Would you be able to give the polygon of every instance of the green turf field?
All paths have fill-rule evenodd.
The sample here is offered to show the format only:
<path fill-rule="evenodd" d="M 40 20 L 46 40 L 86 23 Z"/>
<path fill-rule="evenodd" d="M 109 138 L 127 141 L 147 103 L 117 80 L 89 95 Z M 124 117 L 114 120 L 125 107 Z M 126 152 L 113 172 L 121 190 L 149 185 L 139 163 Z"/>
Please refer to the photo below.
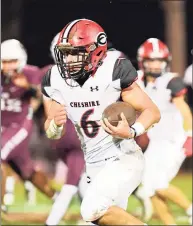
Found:
<path fill-rule="evenodd" d="M 51 201 L 48 199 L 43 195 L 39 193 L 37 193 L 37 201 L 36 205 L 27 205 L 25 201 L 25 196 L 24 189 L 22 185 L 23 184 L 18 184 L 16 188 L 16 196 L 14 205 L 10 206 L 9 209 L 10 212 L 47 212 L 51 207 Z M 191 201 L 192 199 L 192 175 L 190 174 L 181 174 L 175 178 L 172 183 L 176 185 L 181 188 Z M 185 214 L 184 211 L 175 205 L 171 203 L 169 203 L 171 209 L 176 219 L 176 222 L 180 225 L 188 225 L 187 219 Z M 136 214 L 140 209 L 140 204 L 138 200 L 133 196 L 132 195 L 129 199 L 128 206 L 128 211 Z M 79 212 L 80 203 L 78 199 L 78 197 L 77 197 L 72 201 L 69 212 Z M 161 222 L 156 219 L 153 219 L 147 224 L 152 225 L 162 225 Z M 75 222 L 61 222 L 61 225 L 66 223 L 67 224 L 75 224 Z M 27 222 L 17 222 L 19 223 L 14 223 L 14 225 L 18 224 L 22 224 L 27 225 Z M 4 226 L 5 225 L 11 225 L 6 222 L 2 222 Z"/>

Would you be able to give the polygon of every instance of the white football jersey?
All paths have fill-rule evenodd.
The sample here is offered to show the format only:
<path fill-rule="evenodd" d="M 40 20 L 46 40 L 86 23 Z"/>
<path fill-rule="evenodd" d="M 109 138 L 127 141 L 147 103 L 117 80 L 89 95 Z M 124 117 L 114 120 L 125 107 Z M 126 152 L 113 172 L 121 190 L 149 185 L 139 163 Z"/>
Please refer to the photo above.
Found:
<path fill-rule="evenodd" d="M 74 124 L 80 139 L 85 156 L 86 162 L 96 162 L 118 155 L 122 150 L 120 149 L 121 141 L 122 140 L 114 138 L 103 130 L 99 123 L 102 117 L 102 113 L 107 106 L 119 100 L 121 91 L 121 85 L 123 78 L 113 78 L 113 73 L 115 64 L 120 57 L 120 51 L 108 51 L 107 56 L 104 60 L 102 66 L 99 67 L 94 76 L 89 77 L 81 87 L 73 80 L 73 87 L 68 85 L 61 76 L 56 65 L 52 67 L 50 77 L 50 85 L 42 85 L 47 95 L 56 101 L 66 106 L 68 116 Z M 124 79 L 128 84 L 133 82 L 134 78 L 125 77 Z M 133 150 L 135 141 L 131 140 L 127 142 L 132 144 L 127 147 Z M 137 77 L 137 74 L 133 77 Z M 133 69 L 131 62 L 130 64 Z"/>
<path fill-rule="evenodd" d="M 191 86 L 193 88 L 192 78 L 193 76 L 193 65 L 191 65 L 193 64 L 189 65 L 187 69 L 185 70 L 184 77 L 184 83 L 187 85 Z"/>
<path fill-rule="evenodd" d="M 142 71 L 138 71 L 138 78 L 137 82 L 140 87 L 145 91 L 158 107 L 160 111 L 161 115 L 161 119 L 158 124 L 157 124 L 151 129 L 148 132 L 149 137 L 155 139 L 168 139 L 172 141 L 177 139 L 181 139 L 184 140 L 185 134 L 185 132 L 183 128 L 183 119 L 181 114 L 175 105 L 171 102 L 172 96 L 172 92 L 169 88 L 168 90 L 168 85 L 171 80 L 177 76 L 177 74 L 169 72 L 168 72 L 157 78 L 156 79 L 154 83 L 148 82 L 145 87 L 145 84 L 143 78 L 143 73 Z"/>

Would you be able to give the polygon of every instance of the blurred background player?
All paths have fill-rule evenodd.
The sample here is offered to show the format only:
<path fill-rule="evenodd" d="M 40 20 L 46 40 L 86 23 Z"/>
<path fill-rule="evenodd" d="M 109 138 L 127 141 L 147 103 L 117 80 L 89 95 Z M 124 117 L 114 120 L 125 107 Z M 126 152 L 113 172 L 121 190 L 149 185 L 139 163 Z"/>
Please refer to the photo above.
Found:
<path fill-rule="evenodd" d="M 153 210 L 151 205 L 151 201 L 155 211 L 164 224 L 169 225 L 175 225 L 175 220 L 167 208 L 165 200 L 168 199 L 172 201 L 185 210 L 190 219 L 192 218 L 192 205 L 180 189 L 171 185 L 170 182 L 177 174 L 185 158 L 192 155 L 192 140 L 191 136 L 192 132 L 192 117 L 190 109 L 184 99 L 186 91 L 183 81 L 177 74 L 170 72 L 170 66 L 171 56 L 166 44 L 155 38 L 150 38 L 143 43 L 138 50 L 137 57 L 140 71 L 138 73 L 139 76 L 138 83 L 147 93 L 157 105 L 159 107 L 161 114 L 161 121 L 153 128 L 148 131 L 149 144 L 145 153 L 146 165 L 141 189 L 140 187 L 136 193 L 143 201 L 146 213 L 146 220 L 148 220 L 152 215 Z M 185 120 L 187 125 L 186 132 L 184 129 L 184 122 Z"/>
<path fill-rule="evenodd" d="M 65 184 L 62 189 L 59 195 L 54 204 L 46 222 L 47 225 L 55 225 L 59 223 L 59 222 L 65 214 L 71 201 L 73 197 L 77 192 L 77 187 L 84 168 L 84 160 L 82 151 L 80 146 L 80 142 L 78 138 L 73 125 L 69 119 L 67 123 L 67 128 L 68 132 L 64 138 L 58 141 L 52 141 L 47 138 L 42 132 L 43 128 L 43 122 L 49 108 L 50 101 L 48 97 L 43 101 L 44 107 L 41 103 L 41 96 L 37 96 L 37 98 L 33 101 L 33 105 L 36 111 L 34 115 L 34 121 L 30 120 L 33 124 L 33 128 L 31 128 L 32 136 L 30 140 L 30 151 L 36 155 L 37 159 L 40 159 L 40 156 L 37 152 L 41 146 L 41 150 L 46 156 L 46 152 L 55 152 L 57 159 L 61 159 L 67 167 L 67 173 L 63 167 L 64 172 L 59 172 L 61 177 L 66 173 L 65 178 Z M 36 76 L 37 82 L 36 86 L 40 85 L 41 79 L 45 72 L 45 68 L 48 69 L 54 65 L 50 65 L 43 68 L 43 72 L 38 67 L 38 73 Z M 31 221 L 31 216 L 29 215 L 21 214 L 15 217 L 15 221 L 23 219 Z M 43 222 L 46 216 L 44 213 L 42 216 L 40 215 L 34 216 L 34 220 L 38 219 L 39 222 Z M 36 159 L 32 164 L 32 159 L 30 158 L 27 163 L 32 165 L 38 161 Z M 47 171 L 41 166 L 45 167 L 45 165 L 40 164 L 41 171 Z M 83 192 L 83 186 L 81 186 L 82 190 L 81 195 Z M 78 215 L 74 215 L 76 219 Z M 55 37 L 54 42 L 57 42 Z M 29 151 L 27 152 L 29 156 L 30 157 Z M 53 41 L 52 45 L 53 47 Z M 29 186 L 29 184 L 26 185 Z"/>
<path fill-rule="evenodd" d="M 2 206 L 3 204 L 3 198 L 5 193 L 6 173 L 6 166 L 9 165 L 20 175 L 23 180 L 29 180 L 41 191 L 51 198 L 54 196 L 54 190 L 50 188 L 46 175 L 35 169 L 29 152 L 29 143 L 33 125 L 33 111 L 32 107 L 34 106 L 31 102 L 33 98 L 40 98 L 41 94 L 38 87 L 40 83 L 40 71 L 38 67 L 27 65 L 27 54 L 22 44 L 18 40 L 10 39 L 1 43 L 1 155 L 2 185 L 2 191 L 1 195 L 2 199 Z"/>
<path fill-rule="evenodd" d="M 65 184 L 62 187 L 61 191 L 52 207 L 50 214 L 46 222 L 46 225 L 57 225 L 62 218 L 65 214 L 74 195 L 77 194 L 79 181 L 84 169 L 84 160 L 83 153 L 81 148 L 80 141 L 75 130 L 75 128 L 71 121 L 68 118 L 67 123 L 67 130 L 65 136 L 59 140 L 55 141 L 50 141 L 53 148 L 53 151 L 57 152 L 58 158 L 62 160 L 66 164 L 67 168 L 67 172 Z M 43 99 L 45 114 L 46 118 L 47 117 L 52 100 L 44 95 Z M 58 40 L 59 34 L 57 34 L 54 38 L 52 42 L 50 48 L 50 52 L 55 65 L 56 62 L 54 52 L 54 48 Z M 44 74 L 49 73 L 50 69 L 53 65 L 49 65 L 44 67 L 43 67 L 41 71 L 43 76 Z"/>

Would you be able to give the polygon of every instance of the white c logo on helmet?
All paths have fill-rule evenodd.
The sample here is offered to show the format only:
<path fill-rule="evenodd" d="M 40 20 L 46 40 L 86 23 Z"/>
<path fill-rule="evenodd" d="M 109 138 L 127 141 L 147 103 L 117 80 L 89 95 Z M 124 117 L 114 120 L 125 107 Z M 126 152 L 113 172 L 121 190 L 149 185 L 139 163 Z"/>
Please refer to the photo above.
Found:
<path fill-rule="evenodd" d="M 107 37 L 105 33 L 103 32 L 101 32 L 97 35 L 96 42 L 101 46 L 105 45 L 107 42 Z"/>

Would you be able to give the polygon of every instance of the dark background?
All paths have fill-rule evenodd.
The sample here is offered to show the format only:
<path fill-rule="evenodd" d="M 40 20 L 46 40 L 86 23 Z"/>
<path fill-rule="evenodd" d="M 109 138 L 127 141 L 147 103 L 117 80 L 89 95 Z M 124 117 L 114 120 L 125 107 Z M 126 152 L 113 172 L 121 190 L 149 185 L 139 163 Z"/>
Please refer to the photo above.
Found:
<path fill-rule="evenodd" d="M 164 41 L 165 41 L 164 26 L 164 16 L 161 1 L 115 0 L 102 0 L 30 0 L 2 0 L 2 40 L 9 38 L 18 38 L 25 46 L 27 50 L 29 58 L 28 63 L 39 66 L 43 66 L 52 62 L 49 50 L 52 39 L 69 21 L 80 18 L 87 18 L 96 21 L 103 27 L 107 34 L 109 40 L 113 43 L 116 48 L 125 52 L 136 66 L 136 52 L 140 44 L 148 38 L 151 37 L 156 37 Z M 187 50 L 188 64 L 190 64 L 192 60 L 190 52 L 193 47 L 193 0 L 186 1 L 187 43 Z"/>

